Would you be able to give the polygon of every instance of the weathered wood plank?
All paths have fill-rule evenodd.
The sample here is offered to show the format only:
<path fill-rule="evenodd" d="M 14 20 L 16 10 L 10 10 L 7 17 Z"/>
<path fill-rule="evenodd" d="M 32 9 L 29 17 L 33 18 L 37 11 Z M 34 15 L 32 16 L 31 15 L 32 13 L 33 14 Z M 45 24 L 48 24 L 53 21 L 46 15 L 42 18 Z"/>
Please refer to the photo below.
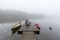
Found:
<path fill-rule="evenodd" d="M 20 30 L 19 28 L 19 31 L 29 32 L 38 31 L 40 30 L 38 29 L 33 25 L 30 26 L 26 27 L 27 26 L 22 26 Z"/>
<path fill-rule="evenodd" d="M 31 25 L 32 26 L 29 26 L 25 27 L 27 26 L 22 26 L 20 30 L 18 31 L 23 31 L 23 35 L 22 33 L 21 36 L 20 40 L 37 40 L 37 37 L 35 33 L 33 32 L 35 31 L 39 31 L 35 26 Z"/>
<path fill-rule="evenodd" d="M 21 36 L 20 40 L 36 40 L 37 39 L 36 35 L 32 32 L 23 32 L 23 34 Z"/>

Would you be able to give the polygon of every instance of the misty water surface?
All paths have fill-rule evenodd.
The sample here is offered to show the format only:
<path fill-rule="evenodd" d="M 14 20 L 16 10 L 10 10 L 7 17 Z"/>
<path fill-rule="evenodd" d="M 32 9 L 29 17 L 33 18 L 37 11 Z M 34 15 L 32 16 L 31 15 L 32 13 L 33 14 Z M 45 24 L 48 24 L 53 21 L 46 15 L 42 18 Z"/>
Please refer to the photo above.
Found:
<path fill-rule="evenodd" d="M 41 40 L 60 40 L 60 21 L 58 20 L 32 20 L 35 22 L 39 23 L 41 26 L 41 33 L 39 37 Z M 0 25 L 0 40 L 19 40 L 20 39 L 20 35 L 19 35 L 16 33 L 12 38 L 11 31 L 12 26 L 16 23 L 3 23 L 1 24 Z M 49 30 L 49 27 L 52 27 L 52 30 Z"/>

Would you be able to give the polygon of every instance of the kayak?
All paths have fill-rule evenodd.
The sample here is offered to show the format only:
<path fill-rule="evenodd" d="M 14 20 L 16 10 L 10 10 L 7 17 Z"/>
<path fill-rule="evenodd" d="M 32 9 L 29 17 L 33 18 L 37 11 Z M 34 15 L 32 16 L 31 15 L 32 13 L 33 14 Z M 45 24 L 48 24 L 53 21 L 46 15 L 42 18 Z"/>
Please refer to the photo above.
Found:
<path fill-rule="evenodd" d="M 21 28 L 21 24 L 20 23 L 16 23 L 18 24 L 15 24 L 13 28 L 11 28 L 12 34 L 15 34 L 17 31 L 18 30 Z"/>
<path fill-rule="evenodd" d="M 40 30 L 40 25 L 36 23 L 35 26 L 36 28 Z"/>

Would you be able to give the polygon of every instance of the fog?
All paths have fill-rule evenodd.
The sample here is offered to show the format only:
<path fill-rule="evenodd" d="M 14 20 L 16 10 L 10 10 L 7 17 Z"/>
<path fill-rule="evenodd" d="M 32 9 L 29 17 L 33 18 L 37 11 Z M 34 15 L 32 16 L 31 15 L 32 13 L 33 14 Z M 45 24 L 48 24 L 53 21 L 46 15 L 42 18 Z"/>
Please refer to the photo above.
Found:
<path fill-rule="evenodd" d="M 60 11 L 59 12 L 60 8 L 60 0 L 0 0 L 0 8 L 5 9 L 3 10 L 8 9 L 13 9 L 18 11 L 21 10 L 24 12 L 27 12 L 31 14 L 34 13 L 35 14 L 39 14 L 52 15 L 59 15 Z"/>
<path fill-rule="evenodd" d="M 42 14 L 50 16 L 60 16 L 60 0 L 0 0 L 0 9 L 7 10 L 5 9 L 10 10 L 16 10 L 14 11 L 18 10 L 17 11 L 27 12 L 29 14 Z M 10 14 L 9 12 L 8 14 Z M 11 12 L 11 14 L 12 14 L 12 13 Z"/>
<path fill-rule="evenodd" d="M 26 14 L 31 14 L 34 15 L 34 14 L 38 14 L 40 16 L 40 14 L 48 17 L 49 16 L 49 17 L 54 17 L 54 18 L 57 17 L 57 18 L 60 17 L 60 2 L 59 2 L 60 0 L 0 0 L 0 12 L 1 12 L 1 9 L 3 9 L 2 12 L 7 11 L 5 12 L 8 15 L 9 14 L 11 15 L 12 14 L 12 15 L 15 15 L 16 14 L 16 15 L 22 14 L 23 15 L 24 14 L 25 16 Z M 9 11 L 10 13 L 8 13 Z M 22 12 L 22 13 L 19 12 Z M 2 14 L 0 13 L 0 14 Z M 24 13 L 22 14 L 22 13 Z M 12 11 L 13 10 L 13 11 Z M 7 12 L 7 13 L 6 12 Z"/>
<path fill-rule="evenodd" d="M 7 22 L 5 23 L 10 22 L 15 22 L 22 21 L 26 19 L 34 19 L 47 20 L 53 21 L 58 20 L 59 22 L 60 18 L 60 15 L 57 14 L 55 15 L 56 14 L 52 15 L 41 14 L 33 13 L 23 12 L 22 10 L 16 11 L 18 10 L 8 9 L 3 10 L 5 9 L 0 9 L 0 23 L 4 23 Z"/>
<path fill-rule="evenodd" d="M 43 18 L 43 15 L 33 14 L 29 14 L 26 12 L 25 12 L 14 10 L 10 9 L 12 10 L 6 10 L 0 9 L 0 23 L 3 23 L 7 22 L 5 23 L 10 22 L 15 22 L 22 21 L 26 19 L 38 19 Z"/>
<path fill-rule="evenodd" d="M 32 21 L 39 23 L 41 26 L 41 33 L 39 38 L 40 38 L 43 40 L 60 40 L 60 0 L 0 0 L 0 39 L 3 40 L 18 40 L 16 39 L 20 40 L 20 36 L 16 34 L 15 37 L 14 35 L 12 39 L 11 36 L 11 29 L 12 25 L 16 24 L 13 22 L 17 22 L 20 21 L 20 22 L 25 20 L 26 19 L 32 19 Z M 52 27 L 52 30 L 49 30 L 49 27 Z M 2 31 L 2 32 L 1 33 L 1 31 Z M 40 40 L 41 39 L 39 39 L 39 40 Z"/>

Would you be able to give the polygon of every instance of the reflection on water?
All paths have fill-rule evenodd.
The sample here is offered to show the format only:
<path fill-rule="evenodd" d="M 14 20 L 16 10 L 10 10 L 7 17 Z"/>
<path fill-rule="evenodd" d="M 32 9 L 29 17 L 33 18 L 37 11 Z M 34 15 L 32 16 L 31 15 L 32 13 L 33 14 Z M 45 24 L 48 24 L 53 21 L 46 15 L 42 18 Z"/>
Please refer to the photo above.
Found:
<path fill-rule="evenodd" d="M 39 38 L 43 40 L 60 40 L 60 22 L 56 21 L 52 21 L 40 20 L 39 21 L 37 20 L 34 21 L 40 23 L 41 27 L 41 33 Z M 3 23 L 1 24 L 0 25 L 0 40 L 20 40 L 20 35 L 19 35 L 16 33 L 13 37 L 11 34 L 11 29 L 15 23 Z M 52 27 L 52 30 L 49 30 L 49 27 Z"/>

